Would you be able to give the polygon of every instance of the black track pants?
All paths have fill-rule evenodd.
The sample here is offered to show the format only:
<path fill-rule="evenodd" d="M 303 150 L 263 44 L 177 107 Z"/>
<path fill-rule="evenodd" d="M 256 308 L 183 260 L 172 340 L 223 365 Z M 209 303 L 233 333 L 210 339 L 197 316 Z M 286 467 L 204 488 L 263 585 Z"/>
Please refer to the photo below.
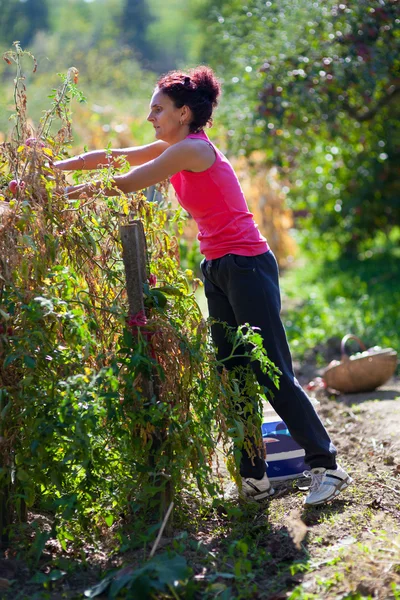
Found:
<path fill-rule="evenodd" d="M 201 264 L 210 317 L 235 328 L 246 323 L 259 328 L 268 357 L 282 372 L 278 390 L 268 376 L 262 372 L 256 361 L 251 363 L 259 383 L 269 389 L 275 397 L 269 400 L 273 408 L 286 424 L 292 437 L 305 451 L 305 462 L 312 468 L 317 467 L 336 468 L 336 450 L 310 400 L 294 376 L 291 357 L 285 332 L 280 316 L 281 305 L 277 262 L 271 250 L 261 255 L 250 257 L 228 254 L 220 258 L 208 261 L 204 259 Z M 218 359 L 223 359 L 230 355 L 232 347 L 221 324 L 215 323 L 212 327 L 211 333 L 216 349 Z M 244 450 L 240 471 L 242 476 L 260 478 L 266 470 L 261 450 L 260 455 L 253 464 Z M 239 357 L 230 360 L 224 365 L 230 370 L 238 366 L 248 366 L 248 359 Z"/>

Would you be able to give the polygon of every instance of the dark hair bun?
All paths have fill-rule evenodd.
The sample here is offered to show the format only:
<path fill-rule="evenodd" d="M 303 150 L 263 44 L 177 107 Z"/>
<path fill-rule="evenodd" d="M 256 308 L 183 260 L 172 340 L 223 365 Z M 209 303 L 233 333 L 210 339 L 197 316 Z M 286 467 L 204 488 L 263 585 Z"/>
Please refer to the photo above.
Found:
<path fill-rule="evenodd" d="M 221 92 L 221 86 L 215 75 L 213 71 L 210 67 L 204 66 L 200 66 L 190 71 L 191 79 L 196 86 L 196 88 L 200 91 L 212 102 L 213 106 L 216 106 L 218 98 Z"/>
<path fill-rule="evenodd" d="M 221 86 L 212 69 L 203 65 L 190 70 L 188 75 L 181 71 L 172 71 L 160 77 L 157 83 L 157 87 L 174 101 L 175 105 L 179 108 L 185 105 L 191 109 L 194 118 L 190 124 L 190 133 L 196 132 L 207 126 L 212 124 L 212 113 L 218 102 L 218 98 L 221 92 Z"/>

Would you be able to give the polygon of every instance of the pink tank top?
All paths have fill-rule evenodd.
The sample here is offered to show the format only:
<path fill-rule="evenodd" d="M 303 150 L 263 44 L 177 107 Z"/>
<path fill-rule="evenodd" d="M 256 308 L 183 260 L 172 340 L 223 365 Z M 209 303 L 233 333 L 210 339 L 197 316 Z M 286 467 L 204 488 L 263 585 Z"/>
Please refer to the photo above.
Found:
<path fill-rule="evenodd" d="M 180 171 L 171 177 L 171 181 L 181 205 L 195 220 L 199 230 L 198 239 L 200 243 L 200 250 L 207 260 L 219 258 L 230 253 L 246 256 L 254 256 L 266 252 L 269 248 L 265 238 L 261 235 L 248 208 L 244 195 L 237 177 L 231 165 L 227 159 L 210 141 L 204 131 L 186 136 L 189 138 L 202 139 L 208 142 L 215 152 L 216 158 L 212 166 L 202 172 Z"/>

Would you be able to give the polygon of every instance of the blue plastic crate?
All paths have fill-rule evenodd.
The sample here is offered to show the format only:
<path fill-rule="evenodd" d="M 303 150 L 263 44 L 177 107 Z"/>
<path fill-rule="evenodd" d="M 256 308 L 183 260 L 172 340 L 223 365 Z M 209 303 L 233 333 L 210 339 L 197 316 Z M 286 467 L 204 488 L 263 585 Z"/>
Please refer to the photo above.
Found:
<path fill-rule="evenodd" d="M 270 480 L 274 481 L 294 479 L 302 475 L 304 471 L 309 469 L 304 460 L 305 451 L 294 441 L 289 432 L 286 425 L 283 421 L 273 421 L 262 424 L 262 434 L 267 454 L 267 474 Z"/>

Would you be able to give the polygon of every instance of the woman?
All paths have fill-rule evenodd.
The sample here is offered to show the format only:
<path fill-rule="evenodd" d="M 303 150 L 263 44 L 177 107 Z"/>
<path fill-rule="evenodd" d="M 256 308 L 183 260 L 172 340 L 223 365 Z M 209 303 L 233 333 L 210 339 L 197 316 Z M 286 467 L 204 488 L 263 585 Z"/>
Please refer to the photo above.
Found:
<path fill-rule="evenodd" d="M 273 393 L 272 406 L 286 424 L 294 440 L 305 449 L 305 460 L 310 469 L 311 486 L 304 503 L 311 505 L 320 504 L 336 497 L 352 480 L 336 462 L 336 450 L 310 401 L 293 374 L 291 357 L 280 315 L 280 297 L 277 262 L 265 239 L 259 232 L 249 211 L 238 180 L 228 160 L 209 140 L 203 129 L 209 124 L 220 93 L 220 85 L 211 68 L 200 66 L 186 74 L 179 71 L 170 72 L 159 79 L 151 100 L 148 121 L 153 125 L 157 141 L 145 146 L 115 150 L 107 154 L 103 151 L 93 151 L 56 163 L 59 170 L 94 169 L 117 161 L 122 154 L 134 168 L 124 175 L 114 177 L 113 187 L 102 193 L 115 196 L 117 189 L 125 193 L 141 190 L 169 178 L 177 194 L 180 204 L 194 217 L 199 229 L 200 250 L 205 257 L 201 264 L 210 316 L 217 322 L 211 327 L 218 359 L 224 359 L 232 353 L 223 322 L 234 328 L 246 323 L 260 329 L 267 355 L 282 372 L 278 390 L 256 363 L 252 363 L 258 382 Z M 242 481 L 242 495 L 259 500 L 274 494 L 266 473 L 262 449 L 253 460 L 243 449 L 240 470 Z M 100 182 L 67 187 L 68 198 L 77 198 L 84 192 L 91 197 L 100 187 Z M 237 357 L 225 364 L 230 370 L 247 365 L 246 359 Z"/>

